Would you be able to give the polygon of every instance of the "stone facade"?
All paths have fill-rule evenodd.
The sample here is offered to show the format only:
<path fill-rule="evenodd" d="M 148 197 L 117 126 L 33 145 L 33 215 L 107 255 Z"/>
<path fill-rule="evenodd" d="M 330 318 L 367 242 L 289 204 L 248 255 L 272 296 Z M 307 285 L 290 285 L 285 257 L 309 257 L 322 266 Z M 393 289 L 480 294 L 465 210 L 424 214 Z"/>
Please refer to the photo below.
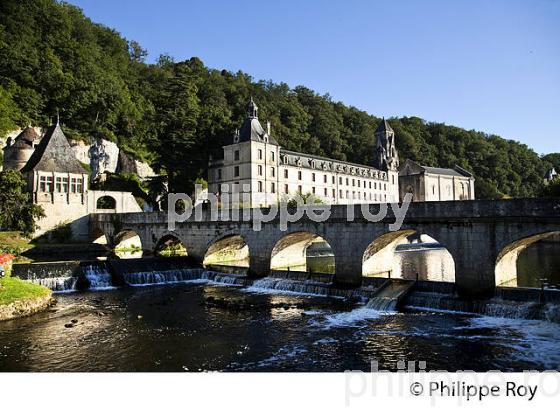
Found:
<path fill-rule="evenodd" d="M 222 220 L 213 220 L 209 212 L 204 212 L 202 222 L 193 215 L 186 221 L 179 224 L 174 232 L 169 232 L 168 219 L 164 213 L 133 213 L 121 215 L 119 219 L 121 232 L 134 232 L 139 235 L 144 251 L 153 252 L 161 238 L 171 235 L 179 239 L 185 247 L 189 256 L 201 263 L 211 247 L 224 239 L 239 236 L 248 247 L 250 272 L 255 275 L 267 275 L 271 268 L 273 253 L 279 243 L 289 236 L 298 240 L 313 239 L 319 236 L 331 246 L 335 261 L 335 281 L 342 283 L 358 285 L 362 282 L 368 260 L 389 247 L 393 248 L 413 232 L 433 238 L 446 248 L 453 258 L 457 291 L 462 294 L 476 296 L 492 295 L 497 284 L 503 283 L 503 279 L 512 268 L 508 255 L 516 255 L 519 249 L 560 231 L 560 199 L 520 199 L 489 201 L 463 201 L 417 202 L 410 204 L 402 225 L 398 231 L 390 230 L 395 217 L 391 209 L 382 221 L 373 223 L 367 221 L 362 210 L 364 206 L 369 214 L 378 214 L 380 205 L 375 204 L 353 206 L 354 220 L 347 220 L 349 205 L 332 206 L 329 220 L 319 224 L 305 217 L 288 225 L 286 231 L 280 230 L 278 217 L 269 222 L 264 223 L 259 231 L 253 229 L 252 219 L 235 222 L 227 211 Z M 92 216 L 92 232 L 102 233 L 110 237 L 119 236 L 110 215 L 97 214 Z M 251 215 L 259 210 L 250 209 Z"/>
<path fill-rule="evenodd" d="M 89 191 L 89 172 L 83 168 L 79 160 L 84 154 L 85 143 L 70 145 L 58 122 L 48 128 L 41 139 L 35 129 L 27 127 L 13 140 L 8 139 L 8 143 L 4 151 L 6 155 L 4 163 L 6 168 L 19 170 L 26 182 L 26 191 L 30 193 L 32 201 L 43 208 L 45 217 L 37 221 L 38 229 L 35 235 L 40 236 L 62 223 L 71 223 L 73 239 L 87 241 L 89 229 L 89 214 L 93 212 L 140 212 L 141 209 L 130 192 Z M 115 206 L 110 209 L 98 209 L 98 202 L 101 197 L 110 197 Z"/>
<path fill-rule="evenodd" d="M 221 195 L 225 192 L 232 193 L 246 193 L 250 199 L 244 205 L 254 207 L 268 206 L 291 199 L 298 194 L 311 194 L 325 203 L 333 204 L 394 202 L 398 201 L 398 155 L 394 141 L 394 132 L 385 120 L 375 133 L 377 146 L 373 161 L 379 168 L 285 150 L 272 137 L 269 126 L 264 130 L 258 119 L 258 109 L 255 103 L 251 100 L 247 107 L 247 115 L 242 127 L 233 137 L 233 143 L 223 147 L 223 159 L 210 161 L 208 174 L 209 192 Z M 239 198 L 235 202 L 246 202 Z"/>
<path fill-rule="evenodd" d="M 403 200 L 405 195 L 409 192 L 413 196 L 412 200 L 417 202 L 432 201 L 475 200 L 474 183 L 474 178 L 472 174 L 456 165 L 453 169 L 445 168 L 438 168 L 422 166 L 408 159 L 400 169 L 399 174 L 400 199 Z"/>

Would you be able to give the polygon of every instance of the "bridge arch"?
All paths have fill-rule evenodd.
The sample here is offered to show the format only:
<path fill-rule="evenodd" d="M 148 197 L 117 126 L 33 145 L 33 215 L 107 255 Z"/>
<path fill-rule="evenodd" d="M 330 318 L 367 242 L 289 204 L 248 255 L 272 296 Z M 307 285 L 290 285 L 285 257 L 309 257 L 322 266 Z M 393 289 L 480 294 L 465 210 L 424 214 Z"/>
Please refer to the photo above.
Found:
<path fill-rule="evenodd" d="M 495 273 L 495 282 L 496 286 L 518 286 L 518 259 L 521 253 L 532 245 L 542 240 L 545 240 L 560 235 L 560 231 L 549 231 L 528 236 L 517 240 L 507 245 L 500 251 L 496 260 Z"/>
<path fill-rule="evenodd" d="M 250 262 L 250 253 L 248 244 L 245 238 L 241 234 L 231 232 L 231 233 L 222 234 L 210 242 L 204 255 L 203 266 L 215 265 L 234 266 L 242 268 L 249 268 Z"/>
<path fill-rule="evenodd" d="M 90 232 L 90 239 L 92 243 L 103 245 L 109 245 L 109 238 L 106 234 L 101 228 L 97 227 L 94 227 Z"/>
<path fill-rule="evenodd" d="M 143 245 L 142 240 L 140 236 L 135 230 L 129 229 L 124 229 L 114 236 L 114 246 L 113 251 L 115 254 L 117 256 L 124 259 L 134 258 L 138 258 L 142 257 L 143 251 Z"/>
<path fill-rule="evenodd" d="M 280 238 L 275 244 L 271 252 L 270 265 L 270 270 L 286 270 L 327 273 L 335 273 L 335 256 L 330 245 L 326 239 L 315 233 L 307 231 L 298 231 L 289 233 Z"/>
<path fill-rule="evenodd" d="M 154 247 L 154 254 L 158 256 L 187 256 L 188 254 L 187 249 L 181 238 L 178 235 L 170 233 L 166 233 L 157 241 Z"/>
<path fill-rule="evenodd" d="M 366 249 L 363 254 L 362 265 L 362 276 L 371 277 L 386 277 L 435 281 L 446 282 L 455 282 L 455 261 L 449 250 L 432 236 L 414 229 L 405 229 L 398 231 L 385 233 L 374 240 Z"/>

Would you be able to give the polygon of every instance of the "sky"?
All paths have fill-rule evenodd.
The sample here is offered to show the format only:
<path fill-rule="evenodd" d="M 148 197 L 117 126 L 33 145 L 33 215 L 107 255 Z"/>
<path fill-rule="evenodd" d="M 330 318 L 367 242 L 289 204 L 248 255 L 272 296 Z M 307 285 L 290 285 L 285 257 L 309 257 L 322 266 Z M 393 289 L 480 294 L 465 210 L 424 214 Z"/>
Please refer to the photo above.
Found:
<path fill-rule="evenodd" d="M 344 0 L 333 1 L 305 0 L 248 1 L 220 0 L 190 1 L 172 0 L 69 0 L 94 21 L 113 28 L 129 40 L 137 40 L 149 53 L 148 62 L 154 62 L 160 54 L 167 53 L 179 61 L 197 56 L 210 68 L 245 71 L 254 78 L 286 83 L 292 87 L 302 85 L 377 116 L 417 116 L 428 120 L 499 135 L 525 143 L 539 153 L 560 152 L 560 0 L 396 0 L 392 1 Z"/>

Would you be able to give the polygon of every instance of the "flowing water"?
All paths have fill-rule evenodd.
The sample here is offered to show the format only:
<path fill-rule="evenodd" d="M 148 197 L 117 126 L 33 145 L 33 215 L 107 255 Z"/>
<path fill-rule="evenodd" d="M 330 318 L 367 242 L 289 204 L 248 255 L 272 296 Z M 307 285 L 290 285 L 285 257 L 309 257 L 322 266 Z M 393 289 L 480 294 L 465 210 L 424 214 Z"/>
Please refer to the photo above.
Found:
<path fill-rule="evenodd" d="M 56 294 L 58 304 L 49 311 L 18 320 L 0 323 L 0 371 L 318 371 L 369 370 L 374 359 L 382 369 L 396 370 L 398 360 L 425 361 L 429 370 L 491 370 L 560 369 L 560 326 L 546 321 L 493 318 L 436 311 L 424 312 L 408 310 L 403 313 L 380 312 L 341 298 L 297 294 L 288 285 L 257 283 L 251 287 L 241 287 L 235 283 L 240 278 L 208 272 L 206 278 L 190 280 L 186 273 L 163 273 L 159 279 L 142 273 L 135 286 L 103 291 Z M 145 286 L 161 279 L 186 282 L 159 286 Z"/>

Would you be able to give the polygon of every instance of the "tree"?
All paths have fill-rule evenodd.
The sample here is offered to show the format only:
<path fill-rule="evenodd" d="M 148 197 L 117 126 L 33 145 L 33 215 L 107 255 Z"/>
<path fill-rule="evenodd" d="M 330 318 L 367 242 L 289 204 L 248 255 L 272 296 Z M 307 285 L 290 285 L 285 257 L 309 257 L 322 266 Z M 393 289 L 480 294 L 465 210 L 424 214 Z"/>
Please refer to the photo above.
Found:
<path fill-rule="evenodd" d="M 37 227 L 35 221 L 45 216 L 42 206 L 31 203 L 28 194 L 24 192 L 25 182 L 19 172 L 14 170 L 7 170 L 0 172 L 0 230 L 5 231 L 20 231 L 26 235 L 30 235 L 35 232 Z"/>

